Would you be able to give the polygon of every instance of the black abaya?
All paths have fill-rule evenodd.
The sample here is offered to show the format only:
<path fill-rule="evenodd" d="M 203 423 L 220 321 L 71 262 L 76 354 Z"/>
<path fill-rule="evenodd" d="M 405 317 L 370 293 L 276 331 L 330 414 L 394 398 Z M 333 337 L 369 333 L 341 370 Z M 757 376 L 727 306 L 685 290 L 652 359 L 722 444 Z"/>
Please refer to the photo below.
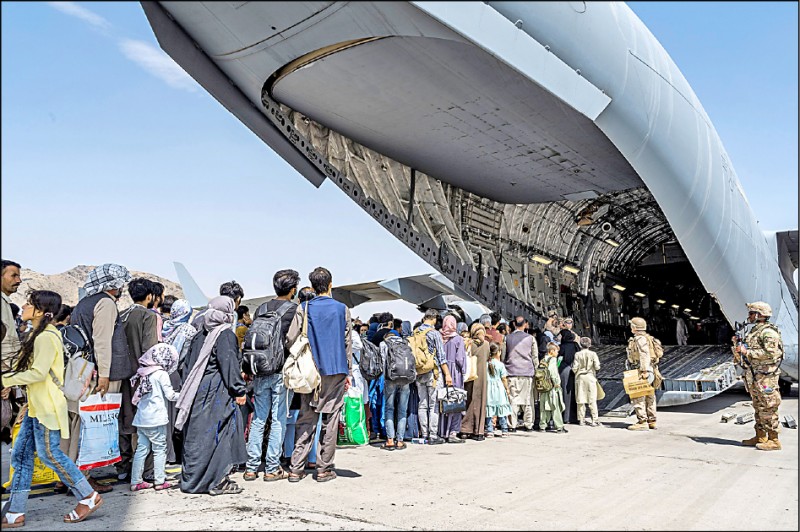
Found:
<path fill-rule="evenodd" d="M 241 410 L 235 402 L 235 398 L 245 395 L 246 387 L 241 374 L 241 356 L 238 349 L 238 340 L 233 330 L 225 330 L 219 336 L 211 354 L 196 395 L 188 418 L 183 428 L 183 445 L 181 491 L 188 493 L 207 493 L 221 483 L 230 472 L 233 465 L 245 463 L 247 459 Z M 183 381 L 198 359 L 207 331 L 202 330 L 193 338 L 182 376 Z"/>

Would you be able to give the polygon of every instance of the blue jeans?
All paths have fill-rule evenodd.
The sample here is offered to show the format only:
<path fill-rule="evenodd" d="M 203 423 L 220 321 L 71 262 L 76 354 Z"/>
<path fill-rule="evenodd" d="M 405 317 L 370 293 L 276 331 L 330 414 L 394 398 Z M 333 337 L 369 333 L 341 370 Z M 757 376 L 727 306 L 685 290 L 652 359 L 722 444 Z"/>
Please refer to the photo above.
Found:
<path fill-rule="evenodd" d="M 155 484 L 159 485 L 164 483 L 166 479 L 165 470 L 167 446 L 167 425 L 152 427 L 137 427 L 138 441 L 133 460 L 131 479 L 131 484 L 135 485 L 143 482 L 143 473 L 146 458 L 152 447 Z"/>
<path fill-rule="evenodd" d="M 25 513 L 32 480 L 34 465 L 35 453 L 45 465 L 57 473 L 61 481 L 70 488 L 79 501 L 88 498 L 94 491 L 78 468 L 60 448 L 61 435 L 60 430 L 49 430 L 35 418 L 31 418 L 26 414 L 21 424 L 20 429 L 14 442 L 11 459 L 11 465 L 14 469 L 14 473 L 11 483 L 11 494 L 7 511 L 14 513 Z"/>
<path fill-rule="evenodd" d="M 290 410 L 286 430 L 286 435 L 284 439 L 284 458 L 291 458 L 294 449 L 295 437 L 295 428 L 297 419 L 299 414 L 299 410 Z M 321 431 L 322 419 L 320 415 L 319 417 L 316 428 L 315 436 L 313 440 L 312 447 L 308 457 L 313 457 L 316 461 L 317 449 L 317 444 Z"/>
<path fill-rule="evenodd" d="M 499 427 L 503 433 L 508 433 L 508 425 L 507 416 L 497 416 L 498 422 Z M 487 417 L 485 425 L 486 425 L 486 433 L 493 433 L 494 429 L 493 423 L 491 417 Z"/>
<path fill-rule="evenodd" d="M 279 469 L 287 421 L 287 410 L 292 398 L 292 392 L 284 387 L 282 372 L 267 376 L 256 376 L 253 383 L 255 410 L 251 421 L 247 447 L 248 458 L 245 470 L 254 472 L 258 470 L 261 460 L 264 431 L 267 419 L 272 411 L 272 419 L 265 462 L 265 472 L 270 473 Z"/>
<path fill-rule="evenodd" d="M 410 389 L 410 384 L 397 384 L 389 379 L 385 380 L 384 394 L 385 420 L 386 433 L 388 439 L 395 439 L 396 434 L 398 441 L 402 441 L 405 435 L 406 424 L 407 420 L 407 412 Z M 395 434 L 395 401 L 397 395 L 397 433 Z"/>

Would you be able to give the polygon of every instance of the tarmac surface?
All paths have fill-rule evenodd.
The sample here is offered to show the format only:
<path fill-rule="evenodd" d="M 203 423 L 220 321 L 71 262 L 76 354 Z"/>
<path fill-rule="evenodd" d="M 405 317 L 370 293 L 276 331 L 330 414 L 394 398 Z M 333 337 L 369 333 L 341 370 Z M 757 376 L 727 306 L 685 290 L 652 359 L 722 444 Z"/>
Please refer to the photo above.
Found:
<path fill-rule="evenodd" d="M 753 421 L 743 425 L 719 422 L 723 412 L 730 410 L 740 414 L 751 411 L 749 397 L 742 391 L 729 391 L 698 404 L 660 410 L 658 431 L 634 432 L 624 429 L 634 418 L 601 418 L 604 427 L 568 426 L 569 434 L 518 432 L 507 437 L 434 446 L 409 445 L 405 451 L 384 451 L 374 445 L 336 450 L 337 480 L 317 484 L 310 475 L 299 483 L 243 481 L 240 473 L 232 476 L 246 490 L 238 496 L 186 495 L 177 490 L 130 493 L 125 483 L 116 484 L 114 491 L 104 496 L 104 506 L 82 524 L 64 524 L 61 517 L 76 505 L 73 496 L 31 494 L 25 528 L 29 530 L 365 530 L 388 529 L 421 530 L 523 529 L 574 530 L 798 530 L 798 431 L 781 427 L 782 452 L 765 452 L 739 446 L 739 441 L 754 434 Z M 779 414 L 799 417 L 796 385 L 790 398 L 784 398 Z M 8 453 L 3 447 L 4 481 L 7 476 Z"/>

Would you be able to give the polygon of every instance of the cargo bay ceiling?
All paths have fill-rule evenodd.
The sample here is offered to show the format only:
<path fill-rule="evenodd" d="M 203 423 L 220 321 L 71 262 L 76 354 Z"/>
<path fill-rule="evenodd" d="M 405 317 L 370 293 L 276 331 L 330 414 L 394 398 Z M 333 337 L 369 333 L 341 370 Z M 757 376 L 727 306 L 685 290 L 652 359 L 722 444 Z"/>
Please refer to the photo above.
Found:
<path fill-rule="evenodd" d="M 203 25 L 192 37 L 209 58 L 249 100 L 262 104 L 260 109 L 302 156 L 413 251 L 452 280 L 459 291 L 507 315 L 541 313 L 556 306 L 560 284 L 584 295 L 608 276 L 623 278 L 661 244 L 675 239 L 660 208 L 635 171 L 589 116 L 407 3 L 304 2 L 291 9 L 269 9 L 258 3 L 200 3 L 202 16 L 195 3 L 163 2 L 165 10 Z M 543 298 L 533 278 L 544 279 L 550 296 Z M 154 7 L 143 3 L 155 29 L 158 24 Z M 354 29 L 352 19 L 370 21 Z M 597 99 L 609 99 L 592 86 Z M 226 24 L 215 14 L 224 10 Z M 570 69 L 578 83 L 588 84 Z M 192 75 L 202 83 L 203 72 Z"/>

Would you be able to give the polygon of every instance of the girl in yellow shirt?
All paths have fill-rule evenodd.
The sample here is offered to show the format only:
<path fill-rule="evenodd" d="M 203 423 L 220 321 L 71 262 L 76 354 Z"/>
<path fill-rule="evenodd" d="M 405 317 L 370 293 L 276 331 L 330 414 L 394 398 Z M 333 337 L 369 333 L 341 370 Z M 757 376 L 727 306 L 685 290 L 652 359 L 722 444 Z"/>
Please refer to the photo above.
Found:
<path fill-rule="evenodd" d="M 61 296 L 55 292 L 41 290 L 31 292 L 28 302 L 22 309 L 22 319 L 32 321 L 33 330 L 22 345 L 15 372 L 2 376 L 3 386 L 26 385 L 28 394 L 28 408 L 13 446 L 11 464 L 14 469 L 8 511 L 2 520 L 2 529 L 24 526 L 27 501 L 31 485 L 35 452 L 44 464 L 56 472 L 62 481 L 68 486 L 79 501 L 75 509 L 64 517 L 64 522 L 81 522 L 102 504 L 103 500 L 91 487 L 76 465 L 60 449 L 61 436 L 69 437 L 69 428 L 66 399 L 59 388 L 64 376 L 63 346 L 61 335 L 52 323 L 61 306 Z M 51 371 L 59 381 L 59 386 L 54 381 Z"/>

